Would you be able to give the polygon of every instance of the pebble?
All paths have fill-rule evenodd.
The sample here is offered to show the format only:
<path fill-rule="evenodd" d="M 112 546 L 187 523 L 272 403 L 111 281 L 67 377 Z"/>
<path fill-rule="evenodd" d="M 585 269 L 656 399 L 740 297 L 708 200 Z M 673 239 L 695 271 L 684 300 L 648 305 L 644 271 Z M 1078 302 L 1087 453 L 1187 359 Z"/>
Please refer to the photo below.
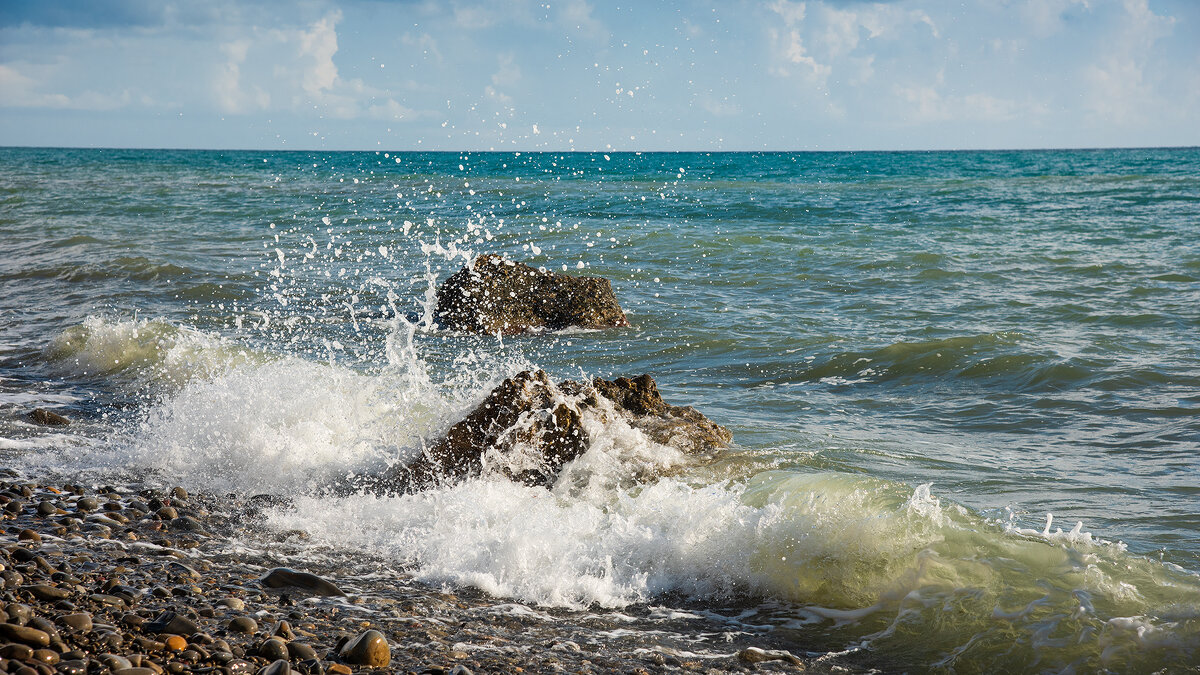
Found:
<path fill-rule="evenodd" d="M 285 588 L 306 591 L 312 595 L 321 596 L 343 596 L 347 595 L 334 584 L 316 575 L 305 572 L 300 572 L 287 568 L 273 568 L 259 582 L 265 587 L 275 589 Z"/>
<path fill-rule="evenodd" d="M 159 634 L 168 633 L 187 637 L 195 633 L 200 629 L 194 621 L 172 611 L 167 611 L 160 614 L 154 621 L 146 623 L 142 626 L 143 632 Z"/>
<path fill-rule="evenodd" d="M 51 602 L 68 598 L 72 594 L 68 590 L 61 588 L 39 584 L 37 585 L 25 586 L 23 589 L 38 599 L 47 602 Z"/>
<path fill-rule="evenodd" d="M 244 616 L 239 616 L 230 620 L 228 626 L 228 630 L 238 633 L 253 633 L 257 631 L 257 622 L 252 618 Z"/>
<path fill-rule="evenodd" d="M 61 614 L 57 620 L 64 626 L 80 631 L 88 631 L 92 630 L 93 624 L 92 616 L 86 613 Z"/>
<path fill-rule="evenodd" d="M 293 641 L 287 643 L 287 648 L 289 659 L 300 661 L 317 659 L 317 652 L 312 647 L 303 643 Z"/>
<path fill-rule="evenodd" d="M 95 511 L 99 508 L 100 504 L 98 499 L 91 497 L 82 497 L 76 501 L 76 512 L 86 513 Z"/>
<path fill-rule="evenodd" d="M 242 611 L 245 607 L 244 601 L 238 598 L 232 597 L 226 597 L 217 601 L 217 606 L 228 608 L 235 611 Z"/>
<path fill-rule="evenodd" d="M 285 660 L 289 658 L 289 652 L 286 643 L 282 640 L 276 637 L 272 637 L 262 642 L 259 646 L 257 652 L 259 657 L 272 661 L 276 661 L 281 659 Z"/>
<path fill-rule="evenodd" d="M 390 662 L 390 648 L 385 638 L 378 630 L 367 630 L 348 642 L 342 648 L 339 655 L 347 663 L 372 667 L 386 667 Z"/>
<path fill-rule="evenodd" d="M 744 662 L 754 664 L 770 661 L 784 661 L 796 665 L 802 665 L 802 661 L 791 653 L 784 650 L 765 650 L 755 647 L 750 647 L 741 651 L 737 654 L 738 658 Z"/>
<path fill-rule="evenodd" d="M 23 529 L 18 535 L 18 540 L 23 541 L 27 541 L 40 544 L 42 540 L 41 535 L 31 529 Z"/>
<path fill-rule="evenodd" d="M 291 671 L 290 665 L 286 659 L 278 659 L 258 671 L 258 675 L 290 675 Z"/>
<path fill-rule="evenodd" d="M 22 643 L 35 647 L 47 647 L 50 643 L 50 636 L 44 631 L 39 630 L 35 628 L 8 623 L 0 624 L 0 636 L 10 641 Z"/>
<path fill-rule="evenodd" d="M 167 635 L 163 641 L 167 649 L 174 652 L 181 652 L 187 648 L 188 644 L 185 638 L 179 635 Z"/>

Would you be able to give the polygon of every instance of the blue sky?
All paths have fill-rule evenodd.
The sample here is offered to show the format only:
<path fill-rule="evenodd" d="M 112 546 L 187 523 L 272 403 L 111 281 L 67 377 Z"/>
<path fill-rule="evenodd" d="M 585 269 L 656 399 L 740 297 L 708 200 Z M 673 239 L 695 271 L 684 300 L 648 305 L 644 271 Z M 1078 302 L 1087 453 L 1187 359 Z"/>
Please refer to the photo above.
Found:
<path fill-rule="evenodd" d="M 992 148 L 1200 145 L 1200 0 L 900 0 L 892 2 L 752 0 L 721 2 L 480 1 L 314 0 L 299 3 L 165 0 L 0 0 L 0 145 L 321 149 L 790 150 Z"/>

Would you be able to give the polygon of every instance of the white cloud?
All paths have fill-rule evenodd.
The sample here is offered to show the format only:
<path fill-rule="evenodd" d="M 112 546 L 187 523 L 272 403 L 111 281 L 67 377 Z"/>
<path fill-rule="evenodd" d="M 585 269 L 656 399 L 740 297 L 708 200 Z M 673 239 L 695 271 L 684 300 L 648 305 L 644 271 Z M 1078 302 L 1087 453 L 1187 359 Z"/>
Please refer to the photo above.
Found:
<path fill-rule="evenodd" d="M 307 61 L 303 76 L 303 89 L 312 96 L 319 97 L 324 92 L 333 88 L 338 79 L 338 70 L 332 59 L 338 50 L 336 25 L 341 18 L 341 12 L 335 11 L 314 23 L 308 30 L 299 32 L 298 40 L 301 62 Z"/>
<path fill-rule="evenodd" d="M 1146 120 L 1150 114 L 1164 105 L 1153 84 L 1145 77 L 1151 50 L 1159 39 L 1169 35 L 1176 20 L 1172 17 L 1156 15 L 1148 6 L 1148 0 L 1123 0 L 1121 4 L 1124 11 L 1119 34 L 1110 42 L 1108 51 L 1099 61 L 1085 68 L 1084 76 L 1089 86 L 1087 105 L 1095 121 L 1102 123 L 1124 125 Z"/>
<path fill-rule="evenodd" d="M 213 82 L 214 96 L 219 109 L 228 113 L 242 113 L 252 110 L 267 110 L 270 105 L 270 95 L 260 87 L 256 86 L 249 92 L 243 90 L 241 82 L 241 66 L 245 61 L 251 44 L 249 40 L 239 40 L 222 45 L 221 50 L 228 59 L 219 67 Z"/>
<path fill-rule="evenodd" d="M 1064 18 L 1069 11 L 1077 7 L 1087 10 L 1091 9 L 1089 0 L 1026 0 L 1019 8 L 1020 14 L 1031 29 L 1032 33 L 1039 37 L 1045 37 L 1053 35 L 1061 31 L 1065 24 Z"/>
<path fill-rule="evenodd" d="M 936 85 L 908 87 L 894 87 L 895 94 L 909 106 L 903 113 L 909 121 L 919 123 L 950 122 L 1007 122 L 1035 112 L 1037 106 L 1023 105 L 1009 99 L 978 92 L 963 95 L 943 94 Z"/>
<path fill-rule="evenodd" d="M 32 77 L 23 73 L 13 64 L 0 64 L 0 90 L 3 94 L 1 106 L 17 108 L 41 108 L 104 111 L 122 108 L 134 101 L 148 105 L 153 103 L 147 96 L 135 96 L 130 89 L 123 89 L 118 93 L 103 93 L 92 90 L 86 90 L 69 96 L 62 93 L 44 91 L 41 83 L 45 79 L 40 77 Z"/>

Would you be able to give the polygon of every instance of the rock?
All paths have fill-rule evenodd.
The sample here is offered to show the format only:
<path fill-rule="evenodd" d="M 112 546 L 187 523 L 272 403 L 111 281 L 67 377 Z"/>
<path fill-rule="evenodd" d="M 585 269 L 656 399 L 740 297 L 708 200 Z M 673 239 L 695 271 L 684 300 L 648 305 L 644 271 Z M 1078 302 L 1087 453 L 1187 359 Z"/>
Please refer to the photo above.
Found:
<path fill-rule="evenodd" d="M 644 433 L 652 440 L 690 454 L 709 453 L 728 444 L 732 434 L 691 407 L 674 406 L 663 401 L 650 375 L 608 381 L 597 378 L 589 385 L 567 380 L 555 386 L 544 371 L 523 371 L 499 385 L 463 420 L 449 429 L 445 437 L 414 463 L 389 469 L 381 478 L 359 480 L 357 487 L 390 494 L 428 487 L 441 481 L 479 474 L 483 470 L 485 456 L 499 471 L 511 479 L 533 485 L 553 484 L 563 465 L 581 455 L 592 441 L 582 419 L 587 414 L 607 420 L 617 416 Z"/>
<path fill-rule="evenodd" d="M 244 601 L 239 598 L 233 597 L 227 597 L 218 600 L 216 604 L 221 607 L 225 607 L 235 611 L 240 611 L 244 609 L 245 605 Z"/>
<path fill-rule="evenodd" d="M 33 647 L 25 644 L 15 643 L 10 643 L 0 646 L 0 658 L 19 660 L 26 660 L 31 659 L 34 651 Z"/>
<path fill-rule="evenodd" d="M 32 529 L 25 529 L 19 532 L 18 537 L 18 541 L 26 541 L 37 544 L 41 544 L 41 535 Z"/>
<path fill-rule="evenodd" d="M 374 667 L 386 667 L 390 662 L 390 649 L 384 637 L 378 630 L 367 630 L 345 644 L 339 652 L 340 659 L 350 664 Z"/>
<path fill-rule="evenodd" d="M 576 277 L 535 268 L 494 255 L 484 255 L 446 280 L 438 289 L 435 319 L 442 328 L 479 334 L 495 334 L 512 335 L 541 330 L 555 331 L 570 327 L 601 328 L 629 326 L 629 322 L 614 296 L 610 281 L 597 277 Z"/>
<path fill-rule="evenodd" d="M 347 595 L 334 584 L 318 576 L 304 572 L 300 572 L 286 568 L 274 568 L 259 581 L 264 587 L 274 589 L 292 589 L 302 591 L 309 594 L 305 597 L 314 596 L 343 596 Z"/>
<path fill-rule="evenodd" d="M 286 641 L 294 640 L 296 636 L 289 623 L 281 620 L 276 625 L 271 632 L 271 635 L 282 638 Z"/>
<path fill-rule="evenodd" d="M 27 420 L 35 424 L 46 426 L 64 426 L 70 424 L 70 420 L 62 415 L 39 408 L 38 408 L 27 414 Z"/>
<path fill-rule="evenodd" d="M 289 657 L 289 652 L 286 644 L 281 638 L 273 637 L 265 640 L 258 646 L 257 653 L 258 656 L 269 661 L 287 660 Z"/>
<path fill-rule="evenodd" d="M 290 665 L 286 659 L 278 659 L 258 671 L 257 675 L 290 675 L 291 671 Z"/>
<path fill-rule="evenodd" d="M 61 614 L 58 618 L 59 623 L 74 630 L 86 632 L 92 630 L 93 624 L 92 616 L 86 613 Z"/>
<path fill-rule="evenodd" d="M 46 632 L 30 627 L 17 625 L 9 623 L 0 624 L 0 636 L 8 641 L 22 643 L 34 647 L 48 647 L 50 643 L 50 637 Z"/>
<path fill-rule="evenodd" d="M 237 633 L 254 633 L 258 628 L 257 623 L 253 618 L 245 616 L 239 616 L 230 620 L 228 624 L 228 630 Z"/>
<path fill-rule="evenodd" d="M 186 637 L 195 634 L 199 629 L 194 621 L 173 611 L 163 611 L 154 621 L 144 623 L 141 630 L 146 633 L 163 634 L 171 634 Z"/>
<path fill-rule="evenodd" d="M 71 593 L 67 590 L 62 588 L 39 584 L 37 585 L 26 586 L 22 589 L 28 592 L 36 598 L 44 602 L 52 602 L 70 597 Z"/>
<path fill-rule="evenodd" d="M 308 645 L 298 642 L 293 641 L 287 643 L 288 654 L 290 659 L 300 661 L 312 660 L 317 659 L 317 653 L 315 649 Z"/>
<path fill-rule="evenodd" d="M 754 647 L 750 647 L 741 651 L 737 654 L 738 658 L 744 662 L 754 664 L 769 661 L 784 661 L 794 665 L 803 665 L 803 661 L 789 652 L 782 650 L 765 650 Z"/>
<path fill-rule="evenodd" d="M 78 512 L 85 513 L 95 511 L 101 506 L 99 500 L 93 497 L 84 497 L 76 500 L 76 509 Z"/>

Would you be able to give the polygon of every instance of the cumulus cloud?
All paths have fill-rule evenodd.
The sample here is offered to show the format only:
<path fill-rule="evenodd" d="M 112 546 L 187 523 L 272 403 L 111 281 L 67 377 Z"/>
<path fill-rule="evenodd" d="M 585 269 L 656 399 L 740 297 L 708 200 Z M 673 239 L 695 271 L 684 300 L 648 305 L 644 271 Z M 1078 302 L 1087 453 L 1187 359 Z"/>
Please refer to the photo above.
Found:
<path fill-rule="evenodd" d="M 1174 17 L 1159 15 L 1149 8 L 1148 0 L 1121 0 L 1123 15 L 1119 31 L 1100 60 L 1087 67 L 1084 74 L 1089 85 L 1088 104 L 1091 114 L 1101 123 L 1129 124 L 1141 121 L 1151 112 L 1163 106 L 1163 101 L 1147 75 L 1151 52 L 1156 42 L 1170 34 L 1176 21 Z"/>
<path fill-rule="evenodd" d="M 148 96 L 135 96 L 131 90 L 123 89 L 118 92 L 100 92 L 93 90 L 85 90 L 68 95 L 60 92 L 46 91 L 43 85 L 45 77 L 33 77 L 22 72 L 18 68 L 23 64 L 0 64 L 0 92 L 3 92 L 3 106 L 17 108 L 46 108 L 50 109 L 106 111 L 122 108 L 133 102 L 144 104 L 152 103 Z"/>

